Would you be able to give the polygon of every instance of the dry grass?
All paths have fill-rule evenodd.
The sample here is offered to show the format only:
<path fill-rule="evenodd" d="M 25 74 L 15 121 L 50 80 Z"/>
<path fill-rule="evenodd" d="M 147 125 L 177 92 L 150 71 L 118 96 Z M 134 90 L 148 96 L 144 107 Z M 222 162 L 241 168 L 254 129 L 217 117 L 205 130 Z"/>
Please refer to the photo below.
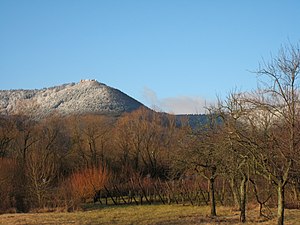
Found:
<path fill-rule="evenodd" d="M 60 225 L 67 224 L 119 224 L 123 225 L 128 224 L 140 224 L 142 225 L 155 224 L 163 225 L 172 224 L 239 224 L 239 212 L 235 211 L 228 207 L 218 207 L 218 218 L 209 218 L 209 208 L 205 206 L 199 206 L 163 205 L 128 206 L 108 207 L 100 207 L 99 205 L 95 207 L 90 207 L 84 211 L 69 213 L 46 213 L 24 214 L 8 214 L 0 215 L 0 224 L 56 224 Z M 265 225 L 270 224 L 276 224 L 276 219 L 266 221 L 265 219 L 257 217 L 258 211 L 255 209 L 251 209 L 247 215 L 248 222 L 245 224 L 260 224 Z M 300 224 L 300 210 L 286 210 L 286 223 L 284 224 L 291 225 Z"/>

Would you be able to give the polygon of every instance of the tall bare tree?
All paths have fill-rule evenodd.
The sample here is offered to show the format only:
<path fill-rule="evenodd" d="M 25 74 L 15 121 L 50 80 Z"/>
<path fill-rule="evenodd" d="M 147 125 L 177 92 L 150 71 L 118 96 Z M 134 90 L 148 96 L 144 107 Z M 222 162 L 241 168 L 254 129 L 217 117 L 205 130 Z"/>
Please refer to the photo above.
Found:
<path fill-rule="evenodd" d="M 217 110 L 216 110 L 222 118 L 223 127 L 224 143 L 224 150 L 223 150 L 226 154 L 224 156 L 224 161 L 226 161 L 226 176 L 229 176 L 230 180 L 230 184 L 234 199 L 235 205 L 239 207 L 240 213 L 240 221 L 244 223 L 246 220 L 246 207 L 247 191 L 246 186 L 249 179 L 251 165 L 250 154 L 248 150 L 251 146 L 248 142 L 249 135 L 247 127 L 245 123 L 247 112 L 243 105 L 243 102 L 240 101 L 240 94 L 236 93 L 231 93 L 225 101 L 223 102 L 220 101 Z"/>
<path fill-rule="evenodd" d="M 174 117 L 161 114 L 151 111 L 145 108 L 141 108 L 141 109 L 125 115 L 119 119 L 116 125 L 115 134 L 116 145 L 118 146 L 119 152 L 119 160 L 123 166 L 132 167 L 136 172 L 140 172 L 151 175 L 151 177 L 166 177 L 166 171 L 170 161 L 171 160 L 170 149 L 174 145 L 177 134 L 178 135 L 176 127 L 176 122 Z"/>
<path fill-rule="evenodd" d="M 254 93 L 246 95 L 242 100 L 249 111 L 248 116 L 248 122 L 252 134 L 248 141 L 253 146 L 252 151 L 256 164 L 256 168 L 265 177 L 272 180 L 277 185 L 278 207 L 277 217 L 278 221 L 278 225 L 284 224 L 285 192 L 285 188 L 293 172 L 295 172 L 295 166 L 299 163 L 298 159 L 300 151 L 299 120 L 299 82 L 300 60 L 300 51 L 299 46 L 290 44 L 281 48 L 277 56 L 272 58 L 270 62 L 261 64 L 257 72 L 260 79 L 260 85 L 259 90 Z"/>
<path fill-rule="evenodd" d="M 72 138 L 73 147 L 72 145 L 73 154 L 78 156 L 76 160 L 78 160 L 78 164 L 84 167 L 93 167 L 97 168 L 101 165 L 107 164 L 107 159 L 110 154 L 109 150 L 110 146 L 111 134 L 113 123 L 112 118 L 101 115 L 85 115 L 83 116 L 78 116 L 69 118 L 69 127 Z"/>

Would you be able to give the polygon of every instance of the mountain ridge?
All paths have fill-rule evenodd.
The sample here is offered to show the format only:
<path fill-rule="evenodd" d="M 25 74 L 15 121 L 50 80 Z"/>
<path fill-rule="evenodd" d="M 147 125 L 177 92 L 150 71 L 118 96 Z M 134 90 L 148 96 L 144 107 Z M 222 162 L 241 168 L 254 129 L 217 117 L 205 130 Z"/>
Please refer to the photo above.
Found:
<path fill-rule="evenodd" d="M 42 89 L 22 89 L 0 90 L 0 115 L 24 115 L 36 118 L 44 118 L 51 114 L 56 113 L 61 115 L 80 114 L 94 113 L 95 114 L 106 114 L 119 115 L 125 112 L 130 112 L 135 110 L 144 105 L 121 91 L 99 82 L 93 79 L 94 80 L 82 80 L 77 83 L 69 83 Z"/>

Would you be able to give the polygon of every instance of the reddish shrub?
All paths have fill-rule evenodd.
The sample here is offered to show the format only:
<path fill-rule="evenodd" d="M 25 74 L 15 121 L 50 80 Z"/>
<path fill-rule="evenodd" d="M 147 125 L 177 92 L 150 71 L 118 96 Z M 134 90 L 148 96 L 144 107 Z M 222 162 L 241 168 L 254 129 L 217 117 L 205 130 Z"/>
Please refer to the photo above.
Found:
<path fill-rule="evenodd" d="M 102 167 L 97 168 L 90 168 L 79 171 L 74 173 L 66 180 L 62 184 L 60 190 L 60 194 L 64 201 L 65 207 L 68 207 L 69 210 L 72 210 L 78 208 L 79 204 L 93 197 L 97 191 L 103 189 L 106 184 L 108 183 L 110 175 L 106 168 Z"/>

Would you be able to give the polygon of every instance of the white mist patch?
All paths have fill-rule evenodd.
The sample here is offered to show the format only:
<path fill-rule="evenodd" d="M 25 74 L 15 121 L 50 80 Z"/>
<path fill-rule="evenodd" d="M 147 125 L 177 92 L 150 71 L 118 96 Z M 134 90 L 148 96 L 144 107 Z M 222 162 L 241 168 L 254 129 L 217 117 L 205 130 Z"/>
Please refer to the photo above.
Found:
<path fill-rule="evenodd" d="M 173 97 L 165 98 L 161 100 L 161 105 L 167 112 L 175 114 L 195 114 L 204 113 L 205 111 L 206 102 L 203 98 L 195 96 L 191 97 L 192 96 L 176 96 L 178 97 Z"/>
<path fill-rule="evenodd" d="M 159 99 L 154 91 L 147 87 L 144 87 L 143 94 L 145 101 L 149 104 L 151 108 L 157 111 L 163 111 L 168 113 L 177 114 L 196 114 L 205 113 L 205 107 L 212 105 L 203 98 L 199 96 L 178 96 Z"/>

